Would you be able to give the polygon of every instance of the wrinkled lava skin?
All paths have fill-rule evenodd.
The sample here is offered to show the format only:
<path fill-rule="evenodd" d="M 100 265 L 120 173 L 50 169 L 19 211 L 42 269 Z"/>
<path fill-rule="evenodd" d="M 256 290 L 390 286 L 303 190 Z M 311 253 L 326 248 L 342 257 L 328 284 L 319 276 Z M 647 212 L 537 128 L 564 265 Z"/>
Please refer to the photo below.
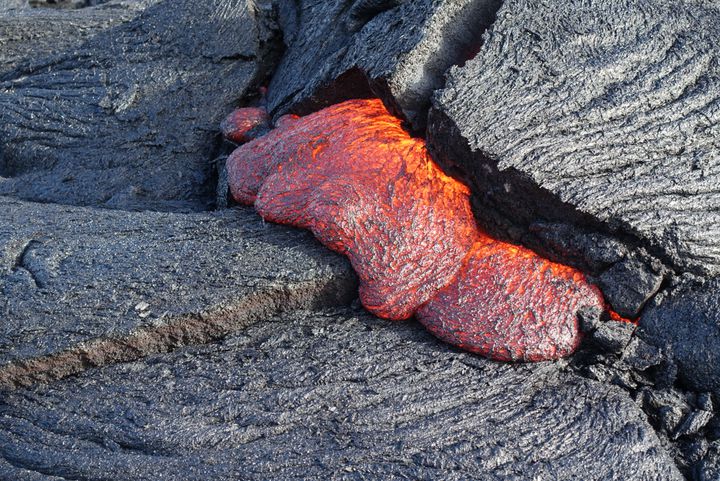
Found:
<path fill-rule="evenodd" d="M 442 340 L 466 350 L 482 354 L 496 360 L 511 361 L 539 361 L 569 356 L 575 349 L 579 340 L 577 312 L 584 307 L 600 307 L 602 299 L 598 289 L 586 282 L 584 276 L 572 268 L 550 262 L 523 248 L 487 238 L 475 244 L 457 278 L 417 311 L 417 318 L 427 329 Z"/>
<path fill-rule="evenodd" d="M 249 107 L 236 110 L 221 122 L 221 130 L 224 137 L 233 142 L 238 143 L 246 143 L 254 137 L 254 133 L 258 128 L 269 127 L 270 123 L 270 117 L 264 109 L 256 107 Z"/>
<path fill-rule="evenodd" d="M 360 279 L 360 298 L 366 308 L 380 317 L 397 320 L 410 318 L 416 309 L 452 280 L 469 248 L 477 237 L 475 222 L 467 200 L 469 192 L 465 186 L 446 176 L 428 157 L 423 141 L 410 138 L 400 125 L 400 121 L 388 113 L 379 101 L 350 101 L 300 119 L 283 118 L 275 130 L 235 151 L 228 160 L 228 178 L 233 199 L 243 203 L 252 204 L 266 220 L 310 229 L 325 246 L 348 256 Z"/>
<path fill-rule="evenodd" d="M 432 334 L 458 347 L 495 359 L 536 361 L 554 359 L 572 354 L 582 339 L 576 315 L 581 308 L 604 308 L 603 296 L 577 270 L 543 259 L 528 249 L 494 240 L 478 229 L 470 207 L 468 187 L 443 173 L 430 158 L 423 140 L 411 138 L 378 99 L 345 101 L 304 117 L 286 116 L 278 120 L 275 130 L 236 149 L 227 161 L 228 178 L 232 197 L 240 203 L 253 204 L 262 217 L 270 221 L 308 229 L 326 246 L 348 257 L 360 280 L 360 301 L 377 316 L 398 321 L 415 315 Z M 250 121 L 236 112 L 227 130 L 242 130 Z"/>

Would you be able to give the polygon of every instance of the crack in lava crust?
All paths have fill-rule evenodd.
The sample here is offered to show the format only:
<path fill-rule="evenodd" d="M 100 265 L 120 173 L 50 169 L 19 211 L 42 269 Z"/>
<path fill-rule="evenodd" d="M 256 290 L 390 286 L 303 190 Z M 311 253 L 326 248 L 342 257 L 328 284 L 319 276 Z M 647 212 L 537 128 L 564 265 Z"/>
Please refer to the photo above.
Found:
<path fill-rule="evenodd" d="M 436 336 L 455 346 L 498 360 L 541 361 L 571 355 L 581 340 L 577 316 L 582 308 L 604 309 L 602 294 L 578 271 L 542 258 L 528 249 L 494 240 L 478 228 L 470 208 L 468 187 L 443 173 L 428 155 L 423 139 L 413 139 L 402 129 L 400 120 L 389 114 L 379 99 L 346 101 L 301 118 L 287 115 L 278 121 L 275 130 L 236 149 L 227 161 L 230 190 L 235 201 L 253 205 L 265 220 L 308 229 L 327 247 L 348 256 L 360 280 L 360 300 L 369 311 L 385 319 L 400 320 L 416 315 L 420 322 Z M 243 125 L 253 124 L 236 111 L 227 121 L 242 138 Z M 257 119 L 262 113 L 243 109 Z"/>

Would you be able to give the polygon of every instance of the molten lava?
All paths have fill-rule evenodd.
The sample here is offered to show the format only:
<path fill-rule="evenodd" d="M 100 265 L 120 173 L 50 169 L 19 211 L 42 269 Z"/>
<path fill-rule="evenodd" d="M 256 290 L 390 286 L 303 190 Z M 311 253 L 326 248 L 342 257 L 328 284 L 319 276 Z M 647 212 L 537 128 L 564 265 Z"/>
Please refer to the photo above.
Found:
<path fill-rule="evenodd" d="M 261 128 L 270 126 L 270 117 L 264 109 L 255 107 L 240 108 L 228 116 L 221 124 L 221 130 L 225 138 L 236 143 L 243 143 L 247 142 L 256 136 L 256 132 Z"/>
<path fill-rule="evenodd" d="M 456 346 L 499 360 L 550 360 L 571 354 L 580 342 L 577 314 L 581 308 L 605 308 L 602 296 L 577 270 L 548 261 L 524 248 L 494 240 L 478 228 L 471 211 L 467 186 L 444 174 L 429 157 L 423 140 L 411 138 L 379 100 L 354 100 L 332 106 L 306 117 L 284 116 L 273 131 L 238 148 L 226 162 L 231 194 L 236 201 L 253 205 L 266 220 L 310 229 L 324 245 L 347 256 L 360 278 L 360 300 L 368 310 L 381 317 L 400 321 L 416 314 L 421 323 L 436 336 Z M 257 123 L 260 113 L 242 109 L 227 119 L 223 130 L 247 135 Z"/>

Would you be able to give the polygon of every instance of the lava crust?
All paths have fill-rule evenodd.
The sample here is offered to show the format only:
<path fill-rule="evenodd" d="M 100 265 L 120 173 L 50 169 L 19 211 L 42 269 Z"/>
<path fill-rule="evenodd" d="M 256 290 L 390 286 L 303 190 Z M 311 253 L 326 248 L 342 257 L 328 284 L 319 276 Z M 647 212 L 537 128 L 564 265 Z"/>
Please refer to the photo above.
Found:
<path fill-rule="evenodd" d="M 401 121 L 389 113 L 380 100 L 350 100 L 301 118 L 293 116 L 282 117 L 273 131 L 236 149 L 226 162 L 231 196 L 240 203 L 252 204 L 265 220 L 310 229 L 324 245 L 347 256 L 360 278 L 360 300 L 370 312 L 387 319 L 402 320 L 416 314 L 421 323 L 436 336 L 456 346 L 498 360 L 520 360 L 535 361 L 559 358 L 573 353 L 581 338 L 577 315 L 582 308 L 604 309 L 603 296 L 577 270 L 543 259 L 528 249 L 494 240 L 477 226 L 470 207 L 468 187 L 443 173 L 431 159 L 422 139 L 411 138 L 401 125 Z M 240 111 L 230 116 L 224 131 L 245 131 L 259 113 L 252 111 L 247 119 Z"/>

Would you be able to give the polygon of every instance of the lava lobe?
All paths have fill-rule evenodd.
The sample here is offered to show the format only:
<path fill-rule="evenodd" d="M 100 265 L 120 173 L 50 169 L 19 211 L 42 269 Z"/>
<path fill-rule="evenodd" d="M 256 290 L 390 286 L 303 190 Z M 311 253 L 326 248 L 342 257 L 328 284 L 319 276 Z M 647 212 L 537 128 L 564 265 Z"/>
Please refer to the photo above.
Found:
<path fill-rule="evenodd" d="M 449 343 L 494 359 L 538 361 L 570 355 L 581 341 L 577 312 L 586 308 L 604 309 L 602 295 L 577 270 L 545 260 L 526 248 L 493 240 L 477 226 L 470 208 L 468 187 L 443 173 L 428 154 L 423 140 L 410 137 L 397 119 L 387 111 L 380 100 L 349 100 L 301 118 L 289 115 L 279 119 L 274 130 L 237 148 L 226 161 L 231 194 L 237 202 L 253 205 L 265 220 L 308 229 L 327 247 L 348 256 L 360 280 L 360 300 L 367 309 L 382 318 L 401 320 L 415 315 L 430 332 Z M 236 111 L 224 123 L 225 132 L 241 132 L 244 137 L 261 113 Z"/>

